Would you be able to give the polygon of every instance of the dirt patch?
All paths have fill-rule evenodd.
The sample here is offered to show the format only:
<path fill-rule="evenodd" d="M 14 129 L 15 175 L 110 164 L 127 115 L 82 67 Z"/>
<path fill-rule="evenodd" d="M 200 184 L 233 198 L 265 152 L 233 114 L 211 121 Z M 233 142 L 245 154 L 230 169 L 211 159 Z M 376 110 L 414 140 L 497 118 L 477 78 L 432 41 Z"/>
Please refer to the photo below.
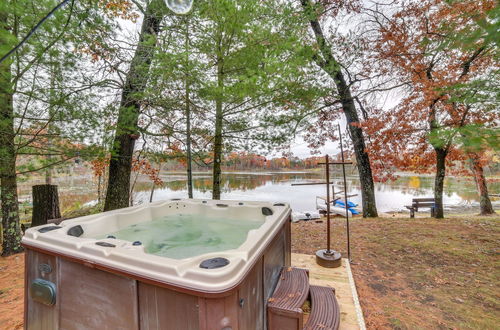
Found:
<path fill-rule="evenodd" d="M 23 329 L 24 298 L 24 253 L 19 254 L 4 258 L 0 258 L 0 304 L 1 308 L 0 319 L 0 329 Z"/>
<path fill-rule="evenodd" d="M 500 293 L 497 289 L 500 266 L 500 217 L 461 216 L 442 220 L 427 218 L 410 219 L 406 217 L 367 219 L 354 219 L 350 221 L 352 268 L 367 326 L 371 329 L 447 329 L 451 328 L 470 329 L 492 329 L 497 327 L 500 304 Z M 292 246 L 293 252 L 310 254 L 321 248 L 325 248 L 326 236 L 326 223 L 300 222 L 292 225 Z M 333 222 L 332 247 L 347 256 L 345 219 L 335 218 Z"/>

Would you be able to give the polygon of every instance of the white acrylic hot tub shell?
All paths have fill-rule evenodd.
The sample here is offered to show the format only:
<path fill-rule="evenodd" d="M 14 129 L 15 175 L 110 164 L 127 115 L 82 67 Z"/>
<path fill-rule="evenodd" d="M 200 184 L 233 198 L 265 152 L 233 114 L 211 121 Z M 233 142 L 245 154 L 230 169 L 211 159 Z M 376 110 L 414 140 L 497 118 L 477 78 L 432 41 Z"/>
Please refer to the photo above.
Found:
<path fill-rule="evenodd" d="M 194 200 L 162 201 L 63 221 L 60 225 L 62 228 L 43 233 L 38 231 L 42 226 L 27 229 L 22 241 L 25 246 L 81 260 L 88 265 L 99 265 L 118 272 L 137 276 L 157 282 L 192 290 L 210 293 L 222 292 L 238 285 L 275 235 L 289 219 L 291 210 L 288 204 L 275 205 L 271 203 L 261 202 Z M 250 230 L 244 243 L 237 249 L 208 253 L 185 259 L 175 259 L 158 256 L 144 252 L 144 246 L 133 246 L 131 242 L 115 239 L 100 239 L 90 238 L 118 230 L 132 224 L 147 221 L 167 214 L 201 214 L 226 218 L 265 219 L 264 224 L 257 229 Z M 216 269 L 203 269 L 198 266 L 203 260 L 222 256 L 230 261 L 229 265 Z M 79 237 L 67 235 L 67 230 L 79 224 L 85 233 Z M 262 207 L 268 207 L 274 212 L 271 216 L 262 215 Z M 94 244 L 98 241 L 112 243 L 117 247 L 105 247 Z M 216 204 L 228 205 L 222 208 Z"/>

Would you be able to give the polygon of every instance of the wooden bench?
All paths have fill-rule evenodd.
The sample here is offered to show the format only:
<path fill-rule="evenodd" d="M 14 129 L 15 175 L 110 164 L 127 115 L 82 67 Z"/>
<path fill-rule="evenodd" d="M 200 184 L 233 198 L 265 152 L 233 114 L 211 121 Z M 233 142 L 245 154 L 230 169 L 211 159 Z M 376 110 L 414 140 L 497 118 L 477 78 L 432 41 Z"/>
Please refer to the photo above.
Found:
<path fill-rule="evenodd" d="M 267 307 L 268 321 L 268 329 L 273 330 L 283 329 L 290 330 L 301 330 L 303 326 L 303 313 L 302 306 L 308 297 L 309 293 L 309 282 L 308 271 L 304 269 L 288 267 L 284 267 L 281 272 L 277 286 L 271 298 L 269 298 Z"/>
<path fill-rule="evenodd" d="M 412 205 L 410 206 L 405 206 L 406 208 L 410 210 L 410 218 L 414 218 L 415 216 L 415 212 L 419 212 L 419 208 L 430 208 L 431 216 L 432 217 L 436 216 L 435 215 L 435 198 L 416 198 L 412 199 Z"/>
<path fill-rule="evenodd" d="M 336 330 L 339 328 L 340 320 L 340 311 L 338 303 L 335 297 L 335 292 L 332 288 L 320 286 L 310 286 L 311 313 L 303 329 L 308 330 L 324 329 L 325 330 Z"/>

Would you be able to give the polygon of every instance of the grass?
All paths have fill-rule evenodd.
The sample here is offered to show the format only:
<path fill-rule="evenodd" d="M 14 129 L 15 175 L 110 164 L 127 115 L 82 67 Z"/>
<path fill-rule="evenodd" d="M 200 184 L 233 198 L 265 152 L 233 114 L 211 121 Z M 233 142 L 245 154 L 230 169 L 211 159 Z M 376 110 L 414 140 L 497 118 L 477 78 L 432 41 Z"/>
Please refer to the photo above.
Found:
<path fill-rule="evenodd" d="M 439 220 L 428 218 L 409 219 L 405 217 L 397 218 L 357 219 L 351 220 L 351 249 L 353 261 L 352 267 L 367 325 L 371 328 L 414 329 L 491 329 L 498 328 L 500 304 L 500 293 L 497 288 L 500 276 L 500 217 L 457 216 Z M 292 252 L 311 253 L 324 246 L 326 224 L 312 221 L 292 224 Z M 336 218 L 333 222 L 333 247 L 345 254 L 345 220 Z"/>

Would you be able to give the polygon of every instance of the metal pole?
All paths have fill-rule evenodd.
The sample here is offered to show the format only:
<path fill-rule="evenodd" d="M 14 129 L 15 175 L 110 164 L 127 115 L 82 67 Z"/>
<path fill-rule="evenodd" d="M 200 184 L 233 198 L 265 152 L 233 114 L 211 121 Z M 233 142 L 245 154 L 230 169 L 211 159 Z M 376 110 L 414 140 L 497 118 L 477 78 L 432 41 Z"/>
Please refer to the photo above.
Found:
<path fill-rule="evenodd" d="M 342 164 L 343 175 L 344 185 L 345 206 L 346 212 L 346 220 L 347 240 L 348 260 L 351 261 L 350 244 L 350 236 L 349 219 L 349 215 L 347 195 L 347 185 L 346 174 L 345 170 L 344 157 L 342 141 L 342 136 L 341 131 L 340 124 L 338 124 L 339 137 L 340 141 L 341 156 Z"/>
<path fill-rule="evenodd" d="M 329 171 L 329 157 L 327 154 L 325 157 L 326 177 L 326 183 L 327 187 L 326 188 L 327 194 L 326 198 L 327 208 L 326 207 L 327 215 L 327 253 L 331 253 L 330 246 L 331 248 L 330 235 L 330 188 L 329 184 L 330 180 Z"/>

